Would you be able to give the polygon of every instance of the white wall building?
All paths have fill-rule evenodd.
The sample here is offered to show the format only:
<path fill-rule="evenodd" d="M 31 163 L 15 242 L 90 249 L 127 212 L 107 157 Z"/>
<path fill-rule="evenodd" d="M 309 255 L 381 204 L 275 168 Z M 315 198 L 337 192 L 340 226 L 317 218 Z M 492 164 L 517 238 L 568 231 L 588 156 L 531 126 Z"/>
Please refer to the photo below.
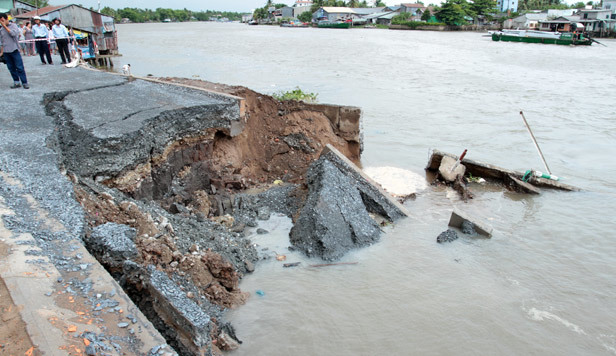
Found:
<path fill-rule="evenodd" d="M 603 2 L 602 9 L 607 10 L 611 10 L 612 12 L 612 14 L 616 14 L 616 0 L 603 0 Z"/>
<path fill-rule="evenodd" d="M 509 11 L 513 12 L 517 12 L 518 8 L 518 0 L 497 0 L 497 7 L 500 12 L 505 12 Z"/>

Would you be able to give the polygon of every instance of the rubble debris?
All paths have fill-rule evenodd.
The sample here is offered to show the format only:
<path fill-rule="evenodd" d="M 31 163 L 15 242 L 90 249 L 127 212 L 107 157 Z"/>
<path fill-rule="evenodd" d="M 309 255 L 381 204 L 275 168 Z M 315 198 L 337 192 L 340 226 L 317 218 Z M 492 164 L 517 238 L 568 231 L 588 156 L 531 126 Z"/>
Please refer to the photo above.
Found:
<path fill-rule="evenodd" d="M 471 217 L 467 214 L 455 208 L 451 216 L 448 226 L 459 228 L 462 228 L 464 223 L 467 222 L 472 224 L 473 228 L 477 233 L 486 237 L 490 238 L 492 235 L 493 228 L 487 224 L 482 222 L 477 219 Z"/>
<path fill-rule="evenodd" d="M 154 302 L 153 307 L 156 311 L 159 317 L 164 320 L 166 324 L 174 326 L 176 330 L 176 340 L 182 349 L 188 350 L 192 355 L 205 354 L 211 352 L 210 347 L 210 316 L 205 313 L 194 301 L 186 297 L 186 294 L 164 273 L 155 269 L 153 265 L 147 268 L 148 278 L 148 288 L 149 292 L 153 297 Z"/>
<path fill-rule="evenodd" d="M 316 268 L 333 266 L 346 265 L 355 265 L 359 263 L 357 262 L 341 262 L 339 263 L 330 263 L 322 264 L 310 265 L 310 267 Z"/>
<path fill-rule="evenodd" d="M 466 173 L 475 178 L 482 178 L 488 181 L 497 182 L 501 184 L 506 184 L 509 176 L 522 180 L 524 173 L 510 170 L 492 165 L 464 158 L 461 163 L 466 167 Z M 565 184 L 555 180 L 538 177 L 534 175 L 527 181 L 535 187 L 567 191 L 580 191 L 580 188 Z M 444 157 L 449 157 L 455 160 L 457 156 L 441 151 L 433 150 L 430 158 L 426 167 L 426 171 L 437 172 Z"/>
<path fill-rule="evenodd" d="M 300 262 L 295 262 L 293 263 L 287 263 L 283 264 L 284 269 L 285 268 L 296 267 L 300 265 L 302 263 Z"/>
<path fill-rule="evenodd" d="M 458 162 L 458 160 L 452 157 L 448 156 L 444 156 L 441 161 L 440 165 L 438 169 L 439 175 L 447 182 L 452 183 L 463 177 L 466 171 L 466 167 Z"/>
<path fill-rule="evenodd" d="M 462 233 L 467 234 L 465 235 L 475 236 L 478 234 L 477 233 L 472 222 L 466 220 L 464 221 L 463 221 L 461 225 L 461 229 Z"/>
<path fill-rule="evenodd" d="M 451 229 L 449 229 L 445 231 L 438 235 L 437 239 L 437 243 L 443 243 L 450 242 L 454 241 L 459 238 L 459 237 L 455 230 Z"/>
<path fill-rule="evenodd" d="M 105 261 L 107 269 L 120 271 L 125 260 L 135 259 L 138 255 L 137 248 L 134 241 L 137 233 L 136 229 L 130 227 L 125 225 L 113 223 L 105 223 L 94 228 L 86 242 L 89 246 L 91 253 L 100 261 Z"/>

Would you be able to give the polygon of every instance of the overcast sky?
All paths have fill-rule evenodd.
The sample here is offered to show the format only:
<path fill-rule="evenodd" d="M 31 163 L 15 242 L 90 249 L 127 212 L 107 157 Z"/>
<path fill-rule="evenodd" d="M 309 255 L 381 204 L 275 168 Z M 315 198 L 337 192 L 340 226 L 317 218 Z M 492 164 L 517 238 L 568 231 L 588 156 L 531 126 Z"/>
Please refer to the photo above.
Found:
<path fill-rule="evenodd" d="M 166 8 L 172 8 L 177 9 L 186 8 L 190 10 L 224 10 L 238 12 L 248 12 L 258 7 L 261 7 L 267 2 L 263 0 L 176 0 L 171 2 L 167 0 L 100 0 L 101 4 L 101 8 L 107 6 L 114 8 L 134 7 L 154 9 L 159 7 Z M 56 5 L 60 5 L 72 2 L 78 4 L 96 9 L 98 8 L 97 0 L 51 0 L 49 4 Z M 275 0 L 274 3 L 285 3 L 291 5 L 296 1 L 292 0 Z M 386 4 L 391 5 L 403 2 L 399 0 L 397 1 L 385 1 Z"/>

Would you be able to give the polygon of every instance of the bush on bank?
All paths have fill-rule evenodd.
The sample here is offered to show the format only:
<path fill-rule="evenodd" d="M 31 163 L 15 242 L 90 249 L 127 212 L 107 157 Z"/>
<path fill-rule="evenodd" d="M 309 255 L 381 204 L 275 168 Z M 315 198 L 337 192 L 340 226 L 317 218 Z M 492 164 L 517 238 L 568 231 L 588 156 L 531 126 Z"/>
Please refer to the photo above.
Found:
<path fill-rule="evenodd" d="M 392 22 L 393 25 L 400 25 L 407 26 L 413 29 L 414 29 L 418 27 L 429 26 L 445 26 L 445 24 L 443 23 L 431 23 L 420 21 L 407 21 L 396 23 Z"/>
<path fill-rule="evenodd" d="M 303 91 L 298 87 L 295 89 L 290 91 L 274 93 L 272 96 L 276 99 L 280 101 L 292 100 L 297 101 L 302 101 L 312 103 L 318 102 L 317 101 L 318 94 L 314 93 L 308 93 Z"/>

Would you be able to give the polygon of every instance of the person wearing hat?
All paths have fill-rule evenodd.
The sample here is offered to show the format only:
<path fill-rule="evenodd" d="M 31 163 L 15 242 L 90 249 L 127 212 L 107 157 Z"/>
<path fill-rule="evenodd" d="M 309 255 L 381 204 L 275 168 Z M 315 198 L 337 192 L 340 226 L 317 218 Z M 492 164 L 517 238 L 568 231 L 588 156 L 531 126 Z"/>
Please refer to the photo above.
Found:
<path fill-rule="evenodd" d="M 61 24 L 61 20 L 59 18 L 55 18 L 52 22 L 53 22 L 52 30 L 52 34 L 55 39 L 62 60 L 62 64 L 65 64 L 70 61 L 70 53 L 68 49 L 68 40 L 69 34 L 67 28 Z"/>
<path fill-rule="evenodd" d="M 22 59 L 19 48 L 19 42 L 20 28 L 15 24 L 9 22 L 7 13 L 0 13 L 0 42 L 2 45 L 0 52 L 6 62 L 9 71 L 13 79 L 14 85 L 10 87 L 14 89 L 23 86 L 24 89 L 29 89 L 27 78 Z"/>
<path fill-rule="evenodd" d="M 45 25 L 41 24 L 41 20 L 39 16 L 34 16 L 33 20 L 35 24 L 32 26 L 32 30 L 36 45 L 36 49 L 38 53 L 43 64 L 53 64 L 49 47 L 48 43 L 49 35 L 49 31 Z M 46 63 L 44 57 L 46 57 L 47 61 Z"/>

